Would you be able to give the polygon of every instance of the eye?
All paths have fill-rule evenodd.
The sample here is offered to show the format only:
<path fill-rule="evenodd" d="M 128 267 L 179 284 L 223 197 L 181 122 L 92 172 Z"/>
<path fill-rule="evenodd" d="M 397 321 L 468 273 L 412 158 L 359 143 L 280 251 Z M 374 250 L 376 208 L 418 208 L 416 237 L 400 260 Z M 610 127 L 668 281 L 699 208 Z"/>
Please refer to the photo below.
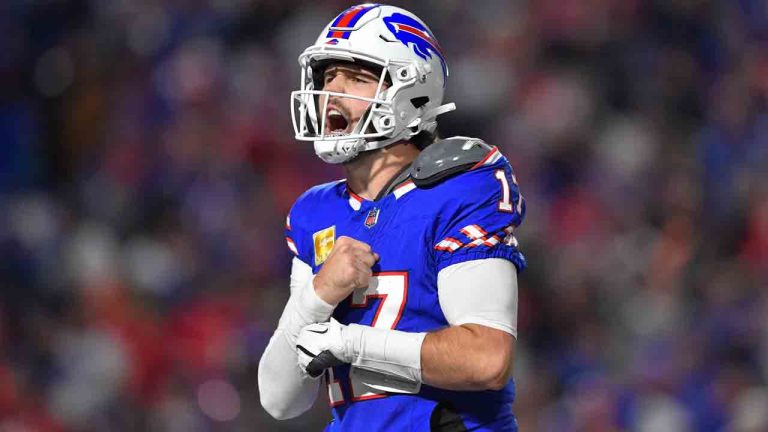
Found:
<path fill-rule="evenodd" d="M 365 75 L 357 75 L 352 77 L 352 80 L 357 83 L 374 83 L 378 81 L 373 77 L 372 77 Z"/>

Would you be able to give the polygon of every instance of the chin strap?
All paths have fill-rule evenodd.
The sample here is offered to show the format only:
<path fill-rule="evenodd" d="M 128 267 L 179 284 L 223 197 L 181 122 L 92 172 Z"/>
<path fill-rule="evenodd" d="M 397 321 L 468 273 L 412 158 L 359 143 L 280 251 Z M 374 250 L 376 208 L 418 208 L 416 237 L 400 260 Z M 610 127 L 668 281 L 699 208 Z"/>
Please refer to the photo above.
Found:
<path fill-rule="evenodd" d="M 314 143 L 315 152 L 325 163 L 338 164 L 346 162 L 356 157 L 359 152 L 364 141 L 362 138 L 347 139 L 339 138 L 334 139 L 316 140 Z"/>
<path fill-rule="evenodd" d="M 433 119 L 442 114 L 452 111 L 456 110 L 456 106 L 455 103 L 448 103 L 435 108 L 431 109 L 424 113 L 422 118 L 427 119 Z"/>
<path fill-rule="evenodd" d="M 436 130 L 437 124 L 436 117 L 442 114 L 452 111 L 456 109 L 455 103 L 448 103 L 428 110 L 421 116 L 407 126 L 408 129 L 426 131 L 432 133 Z"/>
<path fill-rule="evenodd" d="M 449 103 L 431 109 L 424 112 L 424 114 L 407 126 L 407 129 L 412 129 L 417 128 L 424 123 L 426 126 L 421 129 L 433 132 L 436 126 L 435 118 L 440 115 L 455 110 L 456 106 L 455 103 Z M 360 151 L 367 151 L 385 147 L 390 144 L 401 140 L 403 139 L 398 137 L 377 141 L 368 141 L 365 145 L 360 148 Z"/>
<path fill-rule="evenodd" d="M 426 111 L 421 117 L 416 119 L 406 127 L 413 128 L 418 127 L 422 123 L 434 122 L 437 116 L 452 111 L 456 109 L 455 103 L 449 103 L 431 109 Z"/>

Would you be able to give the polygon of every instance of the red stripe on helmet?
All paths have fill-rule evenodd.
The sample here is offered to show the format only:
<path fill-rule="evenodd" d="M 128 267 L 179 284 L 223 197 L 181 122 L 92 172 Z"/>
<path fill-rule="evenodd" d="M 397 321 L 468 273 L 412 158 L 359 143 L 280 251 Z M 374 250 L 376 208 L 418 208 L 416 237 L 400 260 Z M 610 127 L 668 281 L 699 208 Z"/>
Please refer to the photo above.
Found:
<path fill-rule="evenodd" d="M 356 16 L 366 8 L 363 6 L 359 6 L 354 8 L 347 12 L 337 24 L 332 27 L 346 27 L 354 18 Z"/>
<path fill-rule="evenodd" d="M 339 18 L 330 26 L 333 28 L 342 28 L 347 27 L 352 20 L 358 15 L 368 9 L 363 6 L 357 6 L 341 14 Z M 332 31 L 325 37 L 330 38 L 343 38 L 347 32 L 341 31 Z"/>

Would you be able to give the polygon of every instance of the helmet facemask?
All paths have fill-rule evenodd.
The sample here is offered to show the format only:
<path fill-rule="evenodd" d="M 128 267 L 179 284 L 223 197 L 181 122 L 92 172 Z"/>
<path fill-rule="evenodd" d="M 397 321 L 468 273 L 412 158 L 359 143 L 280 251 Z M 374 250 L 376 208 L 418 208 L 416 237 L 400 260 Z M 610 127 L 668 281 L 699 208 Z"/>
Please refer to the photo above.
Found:
<path fill-rule="evenodd" d="M 307 56 L 302 58 L 302 83 L 301 90 L 292 92 L 292 117 L 296 139 L 303 141 L 313 141 L 318 155 L 325 161 L 331 163 L 341 163 L 352 159 L 365 147 L 366 143 L 379 141 L 391 135 L 395 128 L 394 109 L 390 89 L 391 78 L 389 62 L 364 62 L 363 65 L 370 66 L 368 70 L 378 70 L 378 79 L 376 88 L 372 97 L 367 97 L 331 91 L 322 90 L 322 78 L 317 79 L 330 64 L 349 61 L 345 59 L 333 59 L 322 62 L 309 62 Z M 368 103 L 368 107 L 350 130 L 348 124 L 343 132 L 334 129 L 334 124 L 329 123 L 329 108 L 340 111 L 347 123 L 355 121 L 344 108 L 345 104 L 337 103 L 344 100 L 364 101 Z M 361 64 L 352 60 L 351 64 Z"/>

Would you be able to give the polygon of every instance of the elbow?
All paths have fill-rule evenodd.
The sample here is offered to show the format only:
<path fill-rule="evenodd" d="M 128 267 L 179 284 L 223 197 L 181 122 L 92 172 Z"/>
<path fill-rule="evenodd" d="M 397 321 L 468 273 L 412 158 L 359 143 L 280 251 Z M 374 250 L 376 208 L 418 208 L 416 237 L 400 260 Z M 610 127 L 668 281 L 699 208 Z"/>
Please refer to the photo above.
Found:
<path fill-rule="evenodd" d="M 511 378 L 511 366 L 510 368 L 503 370 L 496 371 L 486 379 L 484 387 L 488 390 L 500 391 L 505 388 Z"/>
<path fill-rule="evenodd" d="M 276 420 L 285 420 L 297 417 L 302 412 L 293 412 L 296 410 L 291 410 L 289 406 L 282 404 L 264 392 L 260 390 L 260 402 L 265 411 Z"/>
<path fill-rule="evenodd" d="M 489 366 L 485 371 L 482 381 L 482 387 L 488 390 L 493 390 L 498 391 L 503 389 L 509 382 L 512 377 L 512 365 L 511 358 L 502 358 L 493 362 L 489 362 Z"/>
<path fill-rule="evenodd" d="M 287 394 L 274 391 L 277 382 L 273 379 L 267 379 L 271 375 L 267 372 L 267 368 L 263 357 L 259 367 L 258 378 L 259 400 L 261 405 L 268 414 L 277 420 L 285 420 L 297 417 L 310 407 L 307 407 L 303 409 L 295 399 Z"/>
<path fill-rule="evenodd" d="M 494 348 L 491 352 L 487 353 L 480 379 L 480 387 L 489 390 L 499 391 L 503 389 L 509 382 L 512 377 L 514 354 L 514 343 L 511 336 L 507 335 L 505 342 L 494 346 Z"/>
<path fill-rule="evenodd" d="M 296 417 L 295 415 L 291 415 L 288 411 L 280 407 L 272 406 L 262 403 L 262 405 L 267 412 L 272 417 L 277 420 L 287 420 Z"/>

